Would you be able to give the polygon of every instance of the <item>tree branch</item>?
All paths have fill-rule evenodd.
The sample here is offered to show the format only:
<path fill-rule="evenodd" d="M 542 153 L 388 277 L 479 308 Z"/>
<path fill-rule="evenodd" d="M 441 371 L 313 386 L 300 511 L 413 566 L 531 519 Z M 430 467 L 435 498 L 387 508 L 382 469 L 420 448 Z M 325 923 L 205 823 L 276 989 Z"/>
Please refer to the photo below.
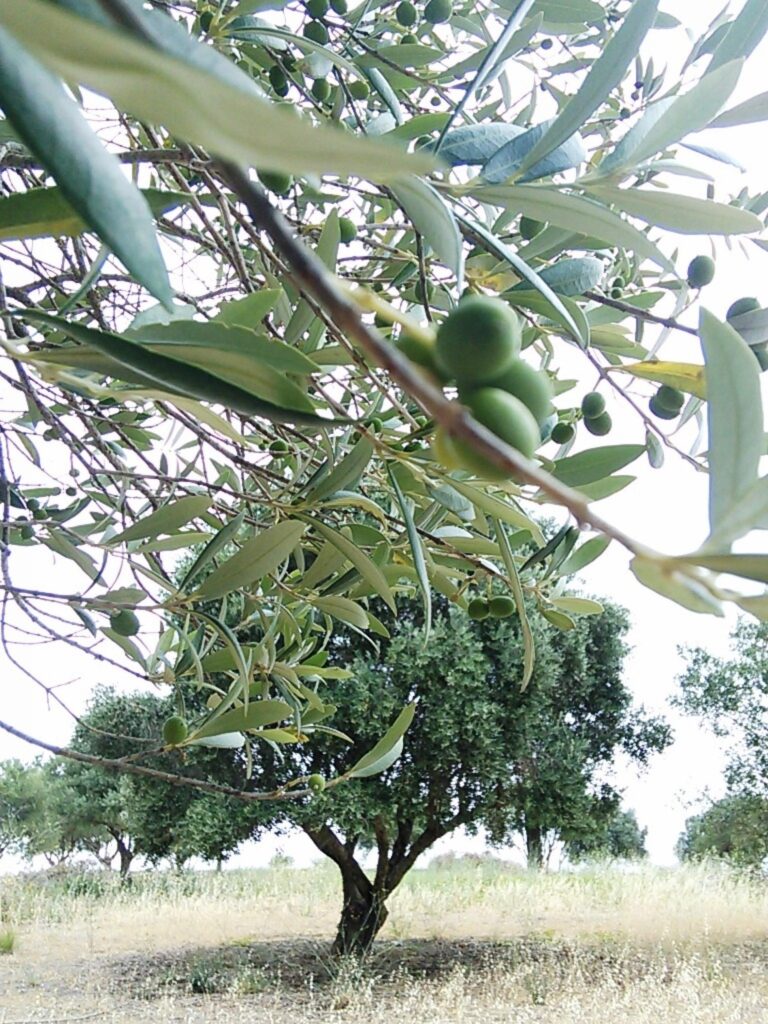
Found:
<path fill-rule="evenodd" d="M 376 815 L 373 821 L 374 832 L 376 840 L 378 856 L 373 886 L 376 891 L 384 894 L 389 866 L 389 837 L 382 816 Z"/>
<path fill-rule="evenodd" d="M 369 892 L 373 887 L 371 881 L 353 856 L 328 825 L 324 824 L 320 829 L 314 829 L 307 825 L 301 825 L 304 831 L 320 851 L 338 866 L 343 876 L 348 877 L 364 892 Z"/>
<path fill-rule="evenodd" d="M 584 297 L 603 305 L 619 310 L 639 319 L 685 333 L 698 338 L 698 332 L 694 329 L 681 324 L 676 319 L 661 317 L 625 302 L 613 299 L 595 292 L 585 292 Z"/>
<path fill-rule="evenodd" d="M 138 765 L 124 760 L 104 758 L 48 743 L 31 736 L 0 720 L 0 729 L 21 740 L 55 755 L 110 771 L 140 776 L 171 785 L 190 787 L 201 791 L 229 797 L 247 802 L 260 802 L 276 800 L 293 800 L 312 795 L 308 789 L 286 791 L 281 789 L 266 793 L 240 790 L 230 786 L 213 783 Z M 334 779 L 328 785 L 334 785 Z"/>
<path fill-rule="evenodd" d="M 356 341 L 367 355 L 378 365 L 389 371 L 394 380 L 407 392 L 449 433 L 467 441 L 479 453 L 510 476 L 537 487 L 554 501 L 568 508 L 580 525 L 587 525 L 615 540 L 634 554 L 655 555 L 651 551 L 591 511 L 588 501 L 578 492 L 560 483 L 475 420 L 461 403 L 448 400 L 440 389 L 428 382 L 417 368 L 378 332 L 363 322 L 357 305 L 340 291 L 335 278 L 316 255 L 307 249 L 291 232 L 282 216 L 272 205 L 261 188 L 251 181 L 247 171 L 235 164 L 222 160 L 218 165 L 219 171 L 245 205 L 257 229 L 264 230 L 283 257 L 288 261 L 295 277 L 329 312 L 338 327 Z M 148 44 L 163 49 L 162 42 L 138 15 L 122 0 L 98 0 L 105 11 Z"/>
<path fill-rule="evenodd" d="M 387 881 L 387 890 L 391 893 L 399 884 L 407 872 L 412 868 L 418 857 L 440 838 L 462 824 L 462 817 L 456 816 L 446 827 L 435 823 L 428 825 L 411 846 L 408 851 L 397 864 L 392 864 Z"/>
<path fill-rule="evenodd" d="M 398 862 L 405 856 L 409 842 L 413 832 L 413 821 L 399 821 L 397 834 L 394 842 L 390 858 L 390 864 L 394 864 Z"/>
<path fill-rule="evenodd" d="M 201 161 L 188 152 L 182 149 L 159 149 L 152 149 L 120 152 L 112 154 L 122 163 L 129 164 L 147 163 L 160 164 L 172 163 L 197 166 L 208 162 Z M 33 157 L 22 153 L 7 152 L 0 159 L 0 169 L 42 169 L 40 162 Z"/>
<path fill-rule="evenodd" d="M 439 388 L 429 382 L 415 366 L 377 331 L 362 321 L 359 307 L 339 289 L 336 279 L 317 256 L 306 248 L 291 232 L 281 215 L 272 205 L 264 193 L 240 167 L 225 162 L 221 167 L 221 173 L 245 205 L 256 226 L 268 234 L 276 248 L 289 264 L 296 279 L 327 310 L 339 329 L 356 341 L 367 356 L 380 366 L 449 433 L 466 441 L 480 454 L 514 478 L 537 487 L 554 501 L 568 508 L 578 523 L 611 537 L 634 554 L 654 555 L 651 551 L 594 513 L 583 495 L 559 482 L 556 478 L 545 472 L 475 420 L 461 403 L 449 400 Z"/>

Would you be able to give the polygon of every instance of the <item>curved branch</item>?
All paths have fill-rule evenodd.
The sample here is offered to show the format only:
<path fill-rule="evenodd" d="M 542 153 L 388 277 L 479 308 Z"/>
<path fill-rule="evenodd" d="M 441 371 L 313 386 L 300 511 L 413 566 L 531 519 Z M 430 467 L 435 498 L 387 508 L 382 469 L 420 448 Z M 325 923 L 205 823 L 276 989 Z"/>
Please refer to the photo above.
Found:
<path fill-rule="evenodd" d="M 592 511 L 586 498 L 541 469 L 476 421 L 461 403 L 449 400 L 439 388 L 429 382 L 411 362 L 376 330 L 362 321 L 359 307 L 339 289 L 335 277 L 315 254 L 309 250 L 293 235 L 285 221 L 263 192 L 240 167 L 227 163 L 221 166 L 221 173 L 245 205 L 256 226 L 267 233 L 277 249 L 290 265 L 294 276 L 323 305 L 340 329 L 357 342 L 366 355 L 381 367 L 443 427 L 451 434 L 469 442 L 476 451 L 514 478 L 537 487 L 555 502 L 567 508 L 578 522 L 610 537 L 634 554 L 654 555 L 651 551 Z"/>
<path fill-rule="evenodd" d="M 99 757 L 49 743 L 31 736 L 0 720 L 0 729 L 21 740 L 55 755 L 103 769 L 116 772 L 135 775 L 172 785 L 188 787 L 222 796 L 227 796 L 246 802 L 260 802 L 280 800 L 293 800 L 312 795 L 308 789 L 295 789 L 290 791 L 279 789 L 269 792 L 257 792 L 241 790 L 234 787 L 208 782 L 173 773 L 141 766 L 124 760 Z M 335 780 L 331 780 L 328 786 L 333 785 Z"/>

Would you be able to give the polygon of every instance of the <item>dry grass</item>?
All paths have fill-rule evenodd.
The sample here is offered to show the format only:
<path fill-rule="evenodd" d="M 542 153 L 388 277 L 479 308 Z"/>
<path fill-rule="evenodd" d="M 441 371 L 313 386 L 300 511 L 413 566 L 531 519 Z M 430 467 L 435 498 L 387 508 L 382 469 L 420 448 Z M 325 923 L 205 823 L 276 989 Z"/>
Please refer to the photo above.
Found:
<path fill-rule="evenodd" d="M 764 882 L 705 866 L 671 871 L 647 869 L 629 873 L 603 868 L 581 873 L 534 876 L 496 863 L 460 863 L 413 873 L 396 898 L 377 953 L 367 964 L 330 964 L 326 949 L 338 911 L 338 881 L 331 869 L 256 871 L 184 876 L 156 875 L 137 879 L 132 887 L 104 886 L 103 880 L 43 885 L 0 879 L 0 904 L 18 942 L 0 969 L 0 1022 L 94 1015 L 106 1024 L 126 1024 L 151 1015 L 152 1022 L 296 1024 L 339 1021 L 438 1024 L 505 1021 L 574 1024 L 768 1023 L 768 889 Z"/>

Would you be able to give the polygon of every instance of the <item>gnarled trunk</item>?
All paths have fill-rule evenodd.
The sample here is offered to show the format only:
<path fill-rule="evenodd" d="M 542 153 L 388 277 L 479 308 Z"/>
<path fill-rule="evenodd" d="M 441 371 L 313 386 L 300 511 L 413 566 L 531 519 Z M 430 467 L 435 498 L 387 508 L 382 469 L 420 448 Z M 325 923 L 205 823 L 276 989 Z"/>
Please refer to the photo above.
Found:
<path fill-rule="evenodd" d="M 370 879 L 354 856 L 359 837 L 352 834 L 342 841 L 327 824 L 314 828 L 304 824 L 304 830 L 321 852 L 335 862 L 341 872 L 343 887 L 343 907 L 332 949 L 333 956 L 349 955 L 361 957 L 368 953 L 378 933 L 388 918 L 386 901 L 421 854 L 439 838 L 463 822 L 458 815 L 448 826 L 436 823 L 427 828 L 412 842 L 413 822 L 399 821 L 396 835 L 391 842 L 383 821 L 378 816 L 373 823 L 378 850 L 378 861 L 374 880 Z"/>
<path fill-rule="evenodd" d="M 332 950 L 335 956 L 346 955 L 364 956 L 370 949 L 377 934 L 386 921 L 388 913 L 384 900 L 369 881 L 367 885 L 360 885 L 358 879 L 342 872 L 344 904 Z"/>

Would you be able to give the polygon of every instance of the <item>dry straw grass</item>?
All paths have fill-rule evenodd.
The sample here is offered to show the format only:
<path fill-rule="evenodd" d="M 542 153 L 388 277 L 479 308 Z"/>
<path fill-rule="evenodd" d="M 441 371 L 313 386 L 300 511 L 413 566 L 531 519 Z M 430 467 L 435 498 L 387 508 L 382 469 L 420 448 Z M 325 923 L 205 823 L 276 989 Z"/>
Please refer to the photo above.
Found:
<path fill-rule="evenodd" d="M 605 868 L 570 874 L 531 875 L 491 862 L 460 862 L 414 873 L 397 896 L 377 954 L 366 964 L 329 965 L 326 951 L 338 911 L 338 880 L 330 869 L 260 871 L 181 876 L 147 875 L 123 890 L 100 879 L 76 883 L 35 885 L 7 879 L 0 881 L 5 923 L 16 931 L 16 951 L 0 967 L 0 1022 L 94 1013 L 107 1024 L 127 1024 L 151 1015 L 153 1022 L 295 1024 L 338 1021 L 437 1024 L 465 1022 L 672 1024 L 767 1024 L 768 1013 L 768 886 L 759 880 L 706 866 L 667 871 L 645 868 L 631 872 Z"/>

